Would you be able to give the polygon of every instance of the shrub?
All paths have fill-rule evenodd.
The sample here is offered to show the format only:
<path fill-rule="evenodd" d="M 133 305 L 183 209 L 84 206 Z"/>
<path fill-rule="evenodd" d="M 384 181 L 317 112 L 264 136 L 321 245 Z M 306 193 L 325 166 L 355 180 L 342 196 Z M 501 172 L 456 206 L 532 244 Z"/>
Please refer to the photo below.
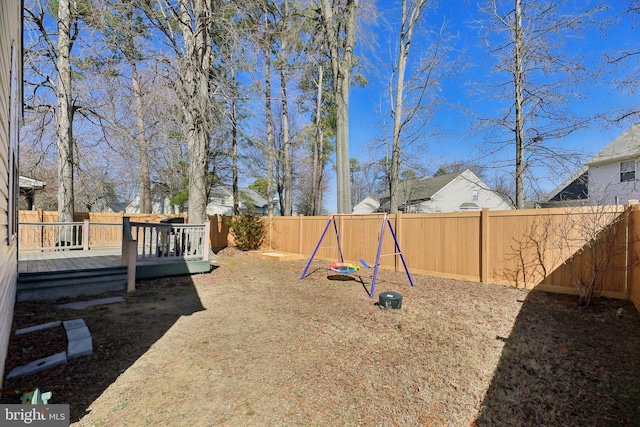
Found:
<path fill-rule="evenodd" d="M 255 213 L 243 213 L 234 217 L 231 222 L 231 230 L 238 248 L 244 251 L 249 250 L 254 250 L 259 248 L 265 237 L 266 231 L 261 217 Z"/>

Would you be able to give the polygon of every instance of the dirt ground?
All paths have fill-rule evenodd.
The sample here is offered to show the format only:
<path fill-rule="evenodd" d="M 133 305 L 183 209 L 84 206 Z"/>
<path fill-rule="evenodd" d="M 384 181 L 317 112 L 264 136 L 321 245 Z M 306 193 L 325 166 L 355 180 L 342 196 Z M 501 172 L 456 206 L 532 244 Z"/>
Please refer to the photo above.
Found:
<path fill-rule="evenodd" d="M 60 320 L 84 318 L 93 336 L 94 354 L 28 377 L 4 382 L 2 403 L 17 403 L 21 392 L 35 387 L 54 393 L 50 403 L 70 403 L 73 425 L 82 426 L 469 426 L 639 426 L 640 414 L 640 314 L 626 301 L 597 299 L 591 308 L 577 307 L 577 297 L 413 275 L 415 287 L 411 288 L 403 272 L 380 271 L 374 300 L 367 297 L 372 270 L 363 270 L 361 275 L 334 275 L 324 262 L 314 262 L 305 281 L 298 280 L 306 261 L 281 262 L 254 258 L 229 248 L 220 253 L 220 265 L 209 274 L 140 282 L 136 292 L 125 296 L 127 302 L 75 311 L 44 303 L 21 303 L 16 306 L 14 329 Z M 5 373 L 15 366 L 65 349 L 64 331 L 59 328 L 12 338 Z M 403 296 L 402 309 L 381 309 L 376 303 L 380 291 L 395 291 Z"/>

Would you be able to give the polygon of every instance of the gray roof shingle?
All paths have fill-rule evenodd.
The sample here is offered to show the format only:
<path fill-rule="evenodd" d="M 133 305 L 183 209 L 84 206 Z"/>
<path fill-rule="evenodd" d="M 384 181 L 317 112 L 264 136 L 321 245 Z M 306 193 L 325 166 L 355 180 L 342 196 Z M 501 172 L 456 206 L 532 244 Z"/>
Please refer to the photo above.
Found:
<path fill-rule="evenodd" d="M 625 159 L 640 157 L 640 123 L 636 123 L 624 132 L 594 156 L 587 162 L 587 165 L 593 165 L 601 163 L 624 160 Z"/>

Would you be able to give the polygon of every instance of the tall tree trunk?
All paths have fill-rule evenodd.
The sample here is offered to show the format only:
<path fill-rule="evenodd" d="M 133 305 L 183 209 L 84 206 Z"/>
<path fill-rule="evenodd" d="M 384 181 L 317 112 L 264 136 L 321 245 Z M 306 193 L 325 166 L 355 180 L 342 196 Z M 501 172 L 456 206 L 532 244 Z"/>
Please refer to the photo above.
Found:
<path fill-rule="evenodd" d="M 238 177 L 238 147 L 237 124 L 238 120 L 237 113 L 237 101 L 235 95 L 234 95 L 231 106 L 232 106 L 231 114 L 232 136 L 232 185 L 233 207 L 233 211 L 234 215 L 239 215 L 239 200 Z M 235 87 L 236 80 L 234 72 L 233 71 L 231 77 Z"/>
<path fill-rule="evenodd" d="M 321 171 L 322 165 L 322 154 L 324 142 L 324 138 L 322 126 L 322 119 L 323 75 L 323 64 L 318 65 L 317 97 L 316 101 L 315 134 L 315 140 L 313 145 L 312 162 L 311 197 L 311 215 L 320 215 L 322 207 L 320 198 L 321 190 L 321 181 L 322 175 Z"/>
<path fill-rule="evenodd" d="M 132 83 L 136 109 L 137 137 L 139 160 L 139 179 L 140 213 L 152 213 L 152 208 L 151 183 L 150 174 L 149 144 L 146 136 L 145 117 L 143 99 L 136 62 L 130 59 L 131 73 Z"/>
<path fill-rule="evenodd" d="M 72 78 L 70 56 L 72 44 L 71 35 L 71 25 L 72 17 L 69 0 L 60 0 L 58 4 L 58 25 L 57 58 L 58 83 L 55 89 L 58 104 L 57 119 L 58 180 L 58 221 L 63 222 L 73 222 L 74 210 L 74 167 L 73 144 L 73 123 Z M 65 236 L 64 241 L 71 241 L 69 236 Z"/>
<path fill-rule="evenodd" d="M 349 97 L 351 74 L 354 63 L 355 25 L 358 0 L 347 0 L 343 16 L 338 18 L 344 20 L 336 25 L 334 12 L 330 0 L 321 0 L 320 3 L 323 23 L 329 50 L 333 79 L 333 87 L 336 105 L 336 167 L 337 189 L 337 207 L 338 213 L 351 213 L 352 209 L 350 185 L 349 137 Z"/>
<path fill-rule="evenodd" d="M 179 0 L 181 14 L 179 22 L 184 42 L 184 48 L 183 65 L 181 78 L 183 86 L 181 94 L 186 131 L 187 150 L 189 159 L 188 175 L 189 181 L 189 222 L 196 224 L 203 223 L 206 219 L 207 184 L 206 177 L 208 166 L 210 130 L 210 74 L 212 58 L 212 43 L 210 29 L 210 21 L 212 6 L 208 0 L 196 0 L 192 2 L 193 18 L 191 14 L 188 0 Z"/>
<path fill-rule="evenodd" d="M 524 75 L 522 60 L 523 55 L 522 51 L 524 42 L 523 40 L 522 21 L 521 0 L 515 0 L 515 16 L 514 39 L 514 60 L 515 64 L 514 73 L 515 103 L 515 136 L 516 156 L 515 160 L 516 202 L 516 208 L 521 210 L 524 206 L 525 197 L 524 182 L 524 178 L 526 167 L 524 160 L 524 132 L 523 97 Z"/>
<path fill-rule="evenodd" d="M 282 104 L 282 121 L 283 143 L 284 183 L 283 181 L 284 191 L 284 216 L 291 216 L 293 211 L 292 204 L 292 177 L 291 154 L 291 145 L 289 123 L 288 101 L 287 96 L 288 70 L 288 60 L 287 56 L 288 46 L 287 38 L 291 35 L 287 34 L 286 27 L 280 38 L 281 42 L 280 53 L 280 76 Z M 283 20 L 286 22 L 289 18 L 288 0 L 284 0 L 283 15 Z"/>
<path fill-rule="evenodd" d="M 351 213 L 352 205 L 351 200 L 350 181 L 349 158 L 349 100 L 350 78 L 339 78 L 337 83 L 336 124 L 337 129 L 336 136 L 336 166 L 338 193 L 338 203 L 337 205 L 338 213 Z"/>
<path fill-rule="evenodd" d="M 292 216 L 292 178 L 291 155 L 291 146 L 289 124 L 289 118 L 286 86 L 287 82 L 287 75 L 286 66 L 283 65 L 281 72 L 282 117 L 283 147 L 284 175 L 284 216 Z"/>
<path fill-rule="evenodd" d="M 268 11 L 265 4 L 264 14 L 265 20 L 265 44 L 264 48 L 265 62 L 265 107 L 267 134 L 267 191 L 268 215 L 273 217 L 274 213 L 273 195 L 274 177 L 274 152 L 275 146 L 274 142 L 273 117 L 271 105 L 271 35 L 269 27 Z"/>
<path fill-rule="evenodd" d="M 398 209 L 398 198 L 399 174 L 401 159 L 401 151 L 400 140 L 403 123 L 403 110 L 404 88 L 405 77 L 407 61 L 412 40 L 413 30 L 426 4 L 426 0 L 418 0 L 408 12 L 407 0 L 402 0 L 402 10 L 400 40 L 397 73 L 394 104 L 394 120 L 391 164 L 390 175 L 390 213 L 395 214 Z"/>

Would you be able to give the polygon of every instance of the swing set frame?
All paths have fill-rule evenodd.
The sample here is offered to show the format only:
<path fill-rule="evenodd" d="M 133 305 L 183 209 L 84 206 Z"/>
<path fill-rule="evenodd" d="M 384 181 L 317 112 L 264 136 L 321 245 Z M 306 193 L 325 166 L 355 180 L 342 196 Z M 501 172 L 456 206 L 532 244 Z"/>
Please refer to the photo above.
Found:
<path fill-rule="evenodd" d="M 344 263 L 343 253 L 337 225 L 336 218 L 343 217 L 365 217 L 376 216 L 381 218 L 381 225 L 378 240 L 378 244 L 375 262 L 373 269 L 374 270 L 369 294 L 369 298 L 373 298 L 375 290 L 375 286 L 381 257 L 390 255 L 399 256 L 410 284 L 413 288 L 414 284 L 408 269 L 403 255 L 398 242 L 397 237 L 387 213 L 373 213 L 369 214 L 332 214 L 326 225 L 314 250 L 300 278 L 302 281 L 306 276 L 312 262 L 323 241 L 324 240 L 331 225 L 335 233 L 340 263 Z M 385 229 L 387 225 L 394 240 L 395 253 L 387 254 L 381 254 Z M 372 268 L 362 259 L 359 260 L 365 268 Z M 341 274 L 349 274 L 354 271 L 349 271 Z"/>

